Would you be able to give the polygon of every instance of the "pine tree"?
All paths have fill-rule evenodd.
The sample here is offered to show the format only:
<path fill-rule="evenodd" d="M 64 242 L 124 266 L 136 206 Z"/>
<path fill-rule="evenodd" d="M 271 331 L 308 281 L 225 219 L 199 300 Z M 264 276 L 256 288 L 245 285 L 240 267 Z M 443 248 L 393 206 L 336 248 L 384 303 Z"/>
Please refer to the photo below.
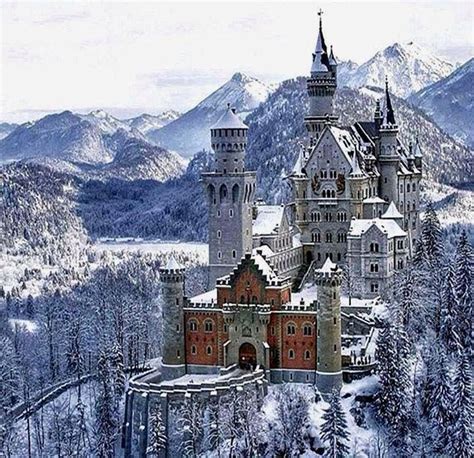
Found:
<path fill-rule="evenodd" d="M 201 447 L 203 431 L 203 410 L 202 401 L 195 397 L 187 397 L 184 401 L 179 413 L 178 424 L 182 432 L 181 451 L 185 457 L 193 457 L 198 456 Z"/>
<path fill-rule="evenodd" d="M 458 307 L 458 314 L 460 325 L 460 337 L 463 348 L 469 348 L 471 345 L 471 340 L 473 312 L 472 301 L 473 300 L 472 293 L 473 259 L 473 251 L 470 245 L 465 230 L 461 236 L 458 244 L 455 261 L 455 291 Z"/>
<path fill-rule="evenodd" d="M 447 357 L 442 349 L 437 355 L 430 355 L 435 363 L 433 367 L 435 370 L 434 378 L 435 382 L 431 393 L 429 417 L 432 420 L 435 433 L 433 439 L 433 449 L 438 453 L 442 453 L 448 446 L 450 439 L 450 435 L 453 419 L 451 386 L 452 382 Z"/>
<path fill-rule="evenodd" d="M 97 426 L 96 454 L 102 458 L 110 458 L 114 456 L 114 445 L 117 429 L 117 425 L 116 410 L 114 404 L 113 390 L 111 385 L 109 361 L 105 352 L 101 351 L 98 362 L 98 380 L 100 387 L 98 397 L 96 403 L 96 428 Z"/>
<path fill-rule="evenodd" d="M 111 375 L 113 387 L 113 392 L 117 406 L 119 404 L 125 390 L 125 385 L 126 381 L 125 374 L 124 370 L 123 357 L 122 353 L 118 344 L 115 344 L 112 348 L 111 353 L 109 359 L 110 363 Z"/>
<path fill-rule="evenodd" d="M 432 266 L 439 262 L 442 257 L 443 251 L 443 245 L 441 225 L 431 203 L 429 203 L 422 222 L 421 239 L 423 246 L 423 258 L 428 264 Z"/>
<path fill-rule="evenodd" d="M 159 455 L 160 451 L 165 449 L 167 445 L 166 427 L 163 421 L 162 415 L 161 408 L 158 403 L 152 410 L 150 417 L 150 445 L 147 451 L 147 453 L 153 456 Z"/>
<path fill-rule="evenodd" d="M 334 392 L 331 396 L 329 406 L 322 416 L 323 422 L 321 426 L 321 439 L 327 446 L 324 453 L 324 457 L 335 458 L 341 458 L 347 456 L 349 452 L 349 447 L 347 443 L 349 436 L 347 429 L 347 424 L 340 400 L 340 396 L 338 392 Z"/>
<path fill-rule="evenodd" d="M 459 322 L 461 319 L 458 314 L 458 304 L 455 292 L 455 266 L 453 262 L 448 266 L 443 287 L 443 294 L 440 315 L 440 341 L 444 344 L 446 351 L 450 354 L 461 351 L 461 343 L 459 333 Z"/>
<path fill-rule="evenodd" d="M 379 335 L 377 342 L 377 353 L 379 372 L 379 383 L 380 387 L 377 397 L 377 405 L 379 416 L 390 428 L 395 441 L 398 442 L 402 441 L 407 432 L 407 426 L 411 404 L 411 397 L 410 356 L 408 339 L 399 318 L 396 318 L 395 324 L 390 324 L 386 322 Z"/>
<path fill-rule="evenodd" d="M 454 377 L 452 402 L 452 410 L 456 415 L 451 433 L 451 440 L 449 446 L 449 456 L 455 456 L 461 458 L 470 458 L 474 449 L 474 415 L 472 375 L 472 369 L 469 362 L 467 351 L 458 360 Z"/>

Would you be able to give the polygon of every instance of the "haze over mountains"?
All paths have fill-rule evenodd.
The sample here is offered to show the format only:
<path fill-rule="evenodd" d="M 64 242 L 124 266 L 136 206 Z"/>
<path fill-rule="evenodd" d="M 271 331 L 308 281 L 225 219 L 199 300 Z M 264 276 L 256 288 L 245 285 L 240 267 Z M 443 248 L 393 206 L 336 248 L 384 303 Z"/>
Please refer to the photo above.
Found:
<path fill-rule="evenodd" d="M 176 151 L 185 157 L 192 157 L 195 153 L 203 148 L 210 148 L 209 129 L 221 117 L 229 103 L 236 109 L 240 116 L 244 117 L 266 99 L 272 91 L 272 87 L 254 78 L 241 73 L 235 73 L 231 79 L 203 100 L 196 106 L 163 128 L 149 132 L 148 137 L 156 143 L 168 149 Z"/>
<path fill-rule="evenodd" d="M 206 235 L 205 201 L 199 182 L 199 173 L 208 167 L 212 159 L 209 149 L 209 127 L 217 121 L 230 102 L 250 127 L 246 166 L 257 171 L 259 196 L 271 203 L 285 202 L 287 190 L 283 178 L 293 167 L 299 142 L 306 137 L 303 123 L 307 102 L 305 77 L 285 81 L 275 88 L 241 73 L 236 73 L 231 79 L 182 116 L 171 110 L 156 116 L 146 114 L 130 119 L 119 119 L 102 110 L 80 115 L 67 111 L 46 116 L 40 120 L 19 126 L 2 124 L 0 132 L 10 132 L 0 143 L 0 160 L 29 160 L 28 168 L 18 168 L 32 180 L 44 175 L 45 165 L 66 176 L 73 177 L 75 193 L 68 193 L 68 199 L 75 199 L 83 223 L 90 236 L 137 236 L 170 238 L 203 239 Z M 423 150 L 426 178 L 442 183 L 466 183 L 472 178 L 472 151 L 452 137 L 468 142 L 472 137 L 472 60 L 450 74 L 452 65 L 420 51 L 414 44 L 404 45 L 395 44 L 378 53 L 361 67 L 352 62 L 339 62 L 335 107 L 343 124 L 350 124 L 357 120 L 372 119 L 375 100 L 382 97 L 381 88 L 388 73 L 391 92 L 404 95 L 411 94 L 409 101 L 394 96 L 396 120 L 401 125 L 400 138 L 405 144 L 418 139 Z M 16 166 L 12 163 L 8 168 L 9 179 L 14 182 Z M 186 168 L 184 160 L 177 152 L 188 158 L 193 157 Z"/>
<path fill-rule="evenodd" d="M 472 148 L 474 147 L 474 57 L 445 78 L 429 86 L 424 88 L 410 97 L 409 101 L 419 107 L 435 120 L 442 128 L 455 137 L 463 141 Z"/>

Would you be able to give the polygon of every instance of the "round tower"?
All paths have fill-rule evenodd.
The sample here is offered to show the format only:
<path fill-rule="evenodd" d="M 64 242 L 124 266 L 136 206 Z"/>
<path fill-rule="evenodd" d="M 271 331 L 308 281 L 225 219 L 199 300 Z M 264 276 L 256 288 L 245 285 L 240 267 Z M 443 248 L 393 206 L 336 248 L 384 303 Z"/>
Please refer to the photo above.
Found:
<path fill-rule="evenodd" d="M 252 210 L 256 189 L 256 172 L 245 171 L 245 153 L 247 142 L 248 127 L 243 123 L 228 103 L 226 111 L 211 129 L 211 142 L 215 158 L 213 170 L 202 174 L 202 180 L 205 185 L 209 204 L 209 287 L 214 288 L 217 278 L 229 274 L 240 260 L 244 254 L 252 250 Z"/>
<path fill-rule="evenodd" d="M 322 28 L 322 11 L 319 11 L 319 31 L 315 50 L 312 57 L 311 75 L 307 82 L 307 90 L 309 98 L 309 112 L 305 119 L 305 124 L 310 137 L 310 146 L 314 145 L 317 141 L 324 129 L 325 124 L 337 121 L 338 117 L 333 114 L 333 100 L 337 85 L 337 64 L 331 48 L 331 55 L 328 55 L 327 47 L 324 38 Z"/>
<path fill-rule="evenodd" d="M 393 201 L 397 204 L 399 203 L 398 194 L 398 173 L 400 158 L 398 151 L 398 126 L 395 120 L 395 116 L 390 97 L 388 86 L 388 82 L 386 81 L 385 97 L 386 99 L 385 116 L 379 129 L 378 154 L 380 173 L 380 197 L 386 201 L 387 203 Z"/>
<path fill-rule="evenodd" d="M 317 314 L 317 354 L 316 377 L 316 384 L 320 392 L 324 396 L 328 396 L 335 390 L 340 390 L 342 384 L 341 339 L 341 309 L 340 292 L 342 280 L 342 271 L 328 257 L 322 268 L 315 271 L 317 290 L 318 303 Z"/>
<path fill-rule="evenodd" d="M 185 358 L 185 342 L 184 313 L 183 309 L 185 300 L 184 289 L 185 272 L 184 267 L 179 264 L 173 256 L 171 256 L 165 266 L 160 268 L 160 274 L 162 301 L 162 376 L 164 380 L 180 377 L 186 373 Z"/>

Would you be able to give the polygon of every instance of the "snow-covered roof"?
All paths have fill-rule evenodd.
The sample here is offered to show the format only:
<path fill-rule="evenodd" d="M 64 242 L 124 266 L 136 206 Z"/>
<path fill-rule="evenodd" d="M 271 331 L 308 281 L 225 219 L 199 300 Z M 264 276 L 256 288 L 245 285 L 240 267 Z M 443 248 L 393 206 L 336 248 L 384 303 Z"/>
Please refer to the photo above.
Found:
<path fill-rule="evenodd" d="M 332 260 L 328 257 L 322 267 L 316 271 L 323 273 L 331 273 L 337 270 L 337 265 L 331 261 Z"/>
<path fill-rule="evenodd" d="M 292 170 L 292 174 L 300 175 L 304 173 L 302 171 L 304 164 L 304 152 L 303 148 L 300 148 L 296 162 Z"/>
<path fill-rule="evenodd" d="M 374 225 L 382 232 L 387 234 L 388 238 L 406 236 L 406 232 L 392 219 L 384 219 L 377 218 L 373 219 L 352 219 L 348 235 L 351 236 L 360 236 L 365 233 Z"/>
<path fill-rule="evenodd" d="M 281 225 L 284 212 L 284 206 L 278 205 L 259 205 L 257 208 L 257 216 L 253 223 L 253 235 L 268 235 L 277 232 L 277 226 Z"/>
<path fill-rule="evenodd" d="M 263 274 L 266 277 L 267 281 L 274 280 L 278 278 L 276 274 L 272 268 L 263 256 L 259 254 L 257 254 L 253 256 L 252 257 L 255 263 L 258 268 Z"/>
<path fill-rule="evenodd" d="M 363 202 L 363 203 L 370 204 L 378 204 L 383 203 L 381 204 L 387 203 L 383 199 L 377 196 L 376 197 L 372 197 L 364 199 Z"/>
<path fill-rule="evenodd" d="M 398 219 L 403 218 L 403 217 L 397 208 L 393 201 L 392 201 L 389 206 L 388 208 L 385 212 L 381 217 L 383 219 Z"/>
<path fill-rule="evenodd" d="M 254 248 L 252 252 L 253 255 L 259 254 L 259 253 L 266 257 L 275 255 L 274 254 L 273 250 L 267 245 L 265 244 Z"/>
<path fill-rule="evenodd" d="M 354 177 L 359 176 L 363 176 L 363 174 L 360 168 L 360 167 L 356 152 L 355 154 L 354 152 L 351 165 L 352 169 L 350 175 Z"/>
<path fill-rule="evenodd" d="M 356 161 L 356 164 L 353 164 L 352 154 L 355 152 L 358 147 L 358 143 L 351 131 L 341 128 L 335 126 L 331 126 L 330 129 L 339 146 L 341 150 L 345 156 L 348 162 L 352 166 L 358 165 L 358 161 Z"/>
<path fill-rule="evenodd" d="M 217 302 L 217 289 L 213 289 L 211 290 L 206 292 L 195 296 L 189 299 L 189 302 L 193 304 L 212 304 Z"/>
<path fill-rule="evenodd" d="M 217 122 L 217 123 L 212 126 L 211 129 L 248 129 L 248 126 L 242 122 L 240 118 L 235 114 L 235 110 L 228 104 L 227 108 L 225 112 L 222 116 Z"/>
<path fill-rule="evenodd" d="M 184 269 L 184 265 L 183 267 L 180 263 L 179 264 L 173 255 L 171 255 L 168 259 L 166 265 L 160 269 L 171 271 L 182 270 Z"/>

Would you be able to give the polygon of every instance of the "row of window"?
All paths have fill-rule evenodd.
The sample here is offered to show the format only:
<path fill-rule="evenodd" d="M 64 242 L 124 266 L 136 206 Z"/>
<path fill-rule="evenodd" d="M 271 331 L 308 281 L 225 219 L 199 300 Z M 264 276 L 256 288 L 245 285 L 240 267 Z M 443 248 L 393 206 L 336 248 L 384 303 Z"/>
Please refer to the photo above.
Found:
<path fill-rule="evenodd" d="M 406 184 L 406 189 L 407 193 L 411 192 L 416 192 L 416 183 L 411 184 L 409 183 Z M 400 193 L 402 193 L 404 192 L 404 188 L 403 184 L 400 184 Z"/>
<path fill-rule="evenodd" d="M 245 136 L 245 129 L 211 129 L 211 137 L 220 137 L 239 136 Z"/>
<path fill-rule="evenodd" d="M 211 346 L 207 346 L 205 351 L 208 356 L 212 355 L 213 351 L 212 347 Z M 194 345 L 192 345 L 191 348 L 191 354 L 193 355 L 197 355 L 197 347 Z"/>
<path fill-rule="evenodd" d="M 244 192 L 243 202 L 250 202 L 255 192 L 255 185 L 246 184 Z M 226 203 L 228 199 L 228 189 L 226 185 L 222 184 L 219 189 L 219 199 L 220 203 Z M 213 204 L 217 204 L 217 200 L 216 191 L 214 185 L 210 184 L 208 186 L 209 201 L 213 203 Z M 234 184 L 232 188 L 232 203 L 236 204 L 239 200 L 240 192 L 240 188 L 238 184 Z"/>
<path fill-rule="evenodd" d="M 291 349 L 289 349 L 288 352 L 288 359 L 292 360 L 295 359 L 296 355 L 296 354 L 295 350 Z M 305 360 L 310 360 L 312 355 L 310 350 L 305 350 L 303 354 L 304 361 Z"/>
<path fill-rule="evenodd" d="M 320 177 L 323 178 L 336 178 L 337 176 L 337 172 L 334 170 L 328 170 L 330 171 L 325 170 L 321 170 L 320 173 Z"/>
<path fill-rule="evenodd" d="M 230 144 L 232 143 L 224 144 L 216 143 L 212 143 L 211 146 L 214 150 L 218 151 L 220 149 L 223 151 L 228 151 L 230 152 L 241 149 L 240 150 L 244 149 L 245 145 L 246 144 L 241 143 L 237 144 L 238 143 Z M 220 145 L 222 145 L 222 148 L 220 148 Z"/>

